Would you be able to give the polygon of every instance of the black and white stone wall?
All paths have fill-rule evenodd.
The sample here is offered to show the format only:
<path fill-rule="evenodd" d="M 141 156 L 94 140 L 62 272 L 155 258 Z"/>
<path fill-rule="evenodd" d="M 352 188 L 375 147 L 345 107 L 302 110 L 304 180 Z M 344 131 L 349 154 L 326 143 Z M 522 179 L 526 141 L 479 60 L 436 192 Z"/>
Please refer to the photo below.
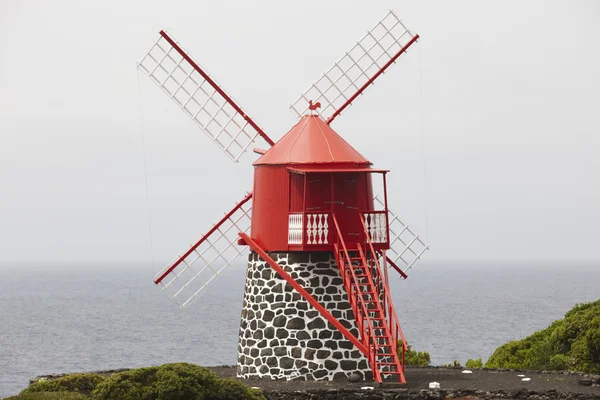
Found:
<path fill-rule="evenodd" d="M 301 379 L 328 380 L 345 377 L 355 373 L 362 377 L 371 378 L 372 374 L 366 357 L 331 324 L 325 319 L 264 261 L 256 253 L 250 252 L 241 319 L 237 375 L 243 378 Z M 333 253 L 329 252 L 302 253 L 291 252 L 287 253 L 270 253 L 271 257 L 278 263 L 345 326 L 359 338 L 354 317 Z"/>

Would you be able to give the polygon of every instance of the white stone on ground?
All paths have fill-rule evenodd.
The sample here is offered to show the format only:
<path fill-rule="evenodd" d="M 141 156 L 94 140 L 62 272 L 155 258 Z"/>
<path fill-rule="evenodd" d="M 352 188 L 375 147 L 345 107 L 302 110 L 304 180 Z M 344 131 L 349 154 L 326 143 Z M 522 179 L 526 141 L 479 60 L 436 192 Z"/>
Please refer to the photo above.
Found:
<path fill-rule="evenodd" d="M 468 370 L 464 370 L 462 371 L 461 372 L 461 373 L 466 374 L 472 374 L 472 371 Z"/>
<path fill-rule="evenodd" d="M 430 382 L 429 384 L 429 388 L 432 389 L 439 389 L 440 387 L 440 383 L 438 382 Z"/>

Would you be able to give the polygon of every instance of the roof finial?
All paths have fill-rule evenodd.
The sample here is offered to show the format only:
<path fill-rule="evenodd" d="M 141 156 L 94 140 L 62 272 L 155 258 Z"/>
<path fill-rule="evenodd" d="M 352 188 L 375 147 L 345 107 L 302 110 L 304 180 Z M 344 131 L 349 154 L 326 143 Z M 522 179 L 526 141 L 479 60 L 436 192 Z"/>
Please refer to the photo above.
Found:
<path fill-rule="evenodd" d="M 313 100 L 309 100 L 309 110 L 311 111 L 311 115 L 313 115 L 313 111 L 314 111 L 321 107 L 321 103 L 319 102 L 317 102 L 313 104 Z"/>

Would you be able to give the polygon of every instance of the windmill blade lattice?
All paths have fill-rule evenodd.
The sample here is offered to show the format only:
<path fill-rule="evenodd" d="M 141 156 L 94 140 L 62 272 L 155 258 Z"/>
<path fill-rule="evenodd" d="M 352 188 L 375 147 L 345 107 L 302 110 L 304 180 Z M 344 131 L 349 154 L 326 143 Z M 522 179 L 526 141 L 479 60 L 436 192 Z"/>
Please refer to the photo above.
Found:
<path fill-rule="evenodd" d="M 395 264 L 404 265 L 403 272 L 410 270 L 421 257 L 430 247 L 405 223 L 394 212 L 388 208 L 388 219 L 390 248 L 386 251 L 388 256 Z M 385 203 L 376 194 L 374 197 L 374 203 L 381 207 L 385 208 Z"/>
<path fill-rule="evenodd" d="M 380 21 L 313 84 L 290 106 L 290 110 L 300 118 L 309 111 L 309 102 L 320 103 L 321 108 L 319 112 L 329 124 L 335 118 L 359 96 L 364 90 L 417 40 L 419 36 L 410 32 L 403 24 L 393 11 L 389 11 L 387 15 Z"/>
<path fill-rule="evenodd" d="M 206 234 L 184 254 L 168 265 L 155 276 L 155 283 L 161 285 L 163 290 L 167 291 L 171 297 L 184 307 L 197 300 L 207 287 L 215 281 L 217 277 L 245 251 L 245 247 L 238 244 L 239 232 L 248 232 L 251 224 L 251 198 L 253 194 L 249 194 L 228 213 Z"/>
<path fill-rule="evenodd" d="M 274 143 L 264 132 L 212 79 L 166 32 L 160 31 L 161 36 L 147 52 L 138 64 L 139 70 L 143 72 L 173 100 L 233 161 L 237 162 L 241 156 L 260 135 L 270 146 Z"/>

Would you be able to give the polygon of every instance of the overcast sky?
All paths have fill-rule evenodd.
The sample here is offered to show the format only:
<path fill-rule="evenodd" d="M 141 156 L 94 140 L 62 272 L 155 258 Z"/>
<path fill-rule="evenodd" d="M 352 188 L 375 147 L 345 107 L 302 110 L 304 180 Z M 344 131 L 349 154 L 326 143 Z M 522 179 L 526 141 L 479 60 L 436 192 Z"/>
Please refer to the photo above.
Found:
<path fill-rule="evenodd" d="M 331 126 L 378 167 L 390 169 L 390 206 L 431 242 L 430 261 L 504 262 L 543 261 L 570 262 L 600 260 L 600 2 L 590 1 L 284 1 L 52 1 L 1 0 L 0 5 L 0 264 L 26 263 L 129 262 L 166 262 L 181 252 L 251 188 L 253 154 L 247 154 L 238 165 L 231 162 L 146 76 L 137 74 L 136 64 L 162 28 L 168 30 L 275 140 L 281 137 L 296 121 L 286 107 L 391 7 L 422 40 Z M 151 256 L 149 224 L 154 242 Z"/>

